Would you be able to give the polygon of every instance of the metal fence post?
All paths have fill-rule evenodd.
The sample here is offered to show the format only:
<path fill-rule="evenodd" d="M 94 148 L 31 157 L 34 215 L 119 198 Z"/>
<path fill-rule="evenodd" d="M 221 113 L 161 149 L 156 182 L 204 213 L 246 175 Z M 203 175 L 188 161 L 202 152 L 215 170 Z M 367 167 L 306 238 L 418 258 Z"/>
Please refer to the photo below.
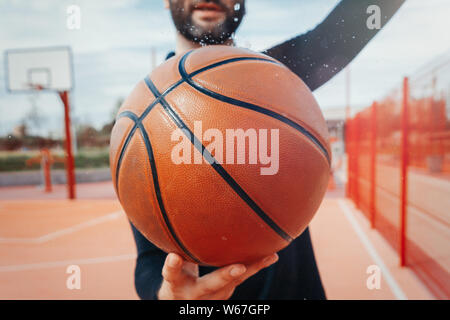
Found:
<path fill-rule="evenodd" d="M 377 133 L 376 135 L 377 127 L 377 119 L 376 115 L 377 103 L 373 102 L 371 109 L 371 128 L 370 159 L 370 170 L 371 168 L 370 176 L 370 180 L 371 184 L 370 189 L 370 221 L 371 229 L 375 227 L 376 202 L 376 151 L 377 153 L 376 143 Z"/>
<path fill-rule="evenodd" d="M 409 82 L 406 76 L 403 81 L 402 113 L 401 114 L 401 187 L 400 212 L 400 224 L 399 247 L 400 266 L 406 266 L 406 235 L 407 201 L 408 203 L 407 195 L 408 187 L 407 189 L 408 182 L 407 178 L 408 162 L 408 126 L 409 114 L 408 110 L 409 90 Z"/>

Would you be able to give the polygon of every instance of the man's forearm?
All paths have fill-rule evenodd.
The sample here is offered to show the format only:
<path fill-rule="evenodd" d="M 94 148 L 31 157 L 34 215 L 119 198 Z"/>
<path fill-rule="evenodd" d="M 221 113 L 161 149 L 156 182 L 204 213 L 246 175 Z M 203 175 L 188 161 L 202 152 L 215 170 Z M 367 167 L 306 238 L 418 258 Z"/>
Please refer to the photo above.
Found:
<path fill-rule="evenodd" d="M 157 293 L 161 285 L 162 279 L 161 271 L 164 264 L 164 261 L 167 254 L 152 244 L 130 223 L 136 244 L 138 255 L 136 262 L 135 273 L 135 288 L 137 293 L 141 299 L 157 299 Z"/>
<path fill-rule="evenodd" d="M 406 0 L 342 0 L 325 19 L 312 30 L 265 51 L 268 55 L 282 62 L 305 82 L 312 91 L 324 84 L 345 67 L 364 47 L 377 33 L 380 29 L 368 29 L 367 20 L 370 15 L 366 9 L 371 5 L 377 5 L 381 10 L 381 28 L 385 25 Z"/>
<path fill-rule="evenodd" d="M 157 300 L 157 293 L 161 287 L 162 279 L 161 271 L 164 263 L 164 256 L 163 258 L 152 256 L 152 253 L 146 253 L 139 256 L 136 262 L 135 275 L 135 288 L 138 295 L 141 299 L 146 300 Z"/>

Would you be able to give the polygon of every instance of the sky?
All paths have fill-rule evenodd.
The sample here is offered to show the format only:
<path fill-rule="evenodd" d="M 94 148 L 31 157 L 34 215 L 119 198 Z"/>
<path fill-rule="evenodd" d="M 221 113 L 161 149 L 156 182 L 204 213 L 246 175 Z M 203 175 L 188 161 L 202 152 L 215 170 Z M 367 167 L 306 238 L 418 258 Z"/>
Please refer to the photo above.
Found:
<path fill-rule="evenodd" d="M 174 49 L 175 31 L 168 11 L 163 8 L 163 0 L 0 0 L 0 136 L 8 134 L 32 111 L 33 105 L 42 119 L 40 127 L 35 127 L 33 132 L 46 135 L 61 136 L 63 132 L 63 109 L 59 98 L 53 93 L 8 93 L 5 86 L 4 50 L 9 49 L 68 45 L 72 47 L 75 85 L 71 93 L 72 118 L 75 124 L 86 123 L 98 128 L 112 119 L 114 108 L 118 100 L 127 96 L 135 85 L 151 71 L 151 47 L 155 48 L 157 64 L 161 63 L 168 51 Z M 437 59 L 444 59 L 450 55 L 450 0 L 408 0 L 391 20 L 353 61 L 350 66 L 351 91 L 350 102 L 354 110 L 370 105 L 372 101 L 380 99 L 401 83 L 403 77 L 412 75 L 418 70 Z M 321 22 L 339 1 L 331 0 L 246 0 L 247 14 L 235 37 L 237 45 L 258 51 L 265 49 L 311 29 Z M 346 103 L 345 88 L 346 75 L 344 70 L 313 93 L 325 114 L 332 109 L 344 107 Z M 66 25 L 68 7 L 75 4 L 81 8 L 81 29 L 69 30 Z"/>

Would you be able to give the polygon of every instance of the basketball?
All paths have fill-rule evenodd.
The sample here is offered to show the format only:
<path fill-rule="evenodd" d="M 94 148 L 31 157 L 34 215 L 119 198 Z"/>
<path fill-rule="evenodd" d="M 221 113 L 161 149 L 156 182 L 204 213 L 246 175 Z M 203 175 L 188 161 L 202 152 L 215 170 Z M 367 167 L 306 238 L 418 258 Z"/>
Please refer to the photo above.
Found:
<path fill-rule="evenodd" d="M 249 262 L 279 251 L 287 246 L 305 230 L 319 207 L 327 188 L 330 171 L 331 154 L 326 123 L 314 97 L 303 81 L 280 62 L 268 56 L 245 49 L 226 46 L 207 46 L 169 59 L 136 85 L 119 110 L 110 140 L 110 167 L 116 192 L 122 206 L 132 224 L 150 241 L 165 252 L 175 252 L 187 260 L 204 265 L 221 266 L 233 263 Z"/>

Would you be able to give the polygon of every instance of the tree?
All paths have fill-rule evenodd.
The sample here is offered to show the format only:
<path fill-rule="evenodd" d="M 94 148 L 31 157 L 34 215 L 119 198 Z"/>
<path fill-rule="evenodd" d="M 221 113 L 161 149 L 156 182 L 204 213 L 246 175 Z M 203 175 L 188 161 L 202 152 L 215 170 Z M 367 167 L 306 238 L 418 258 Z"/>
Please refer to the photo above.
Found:
<path fill-rule="evenodd" d="M 99 133 L 95 128 L 89 125 L 81 125 L 79 129 L 77 131 L 77 142 L 78 146 L 96 146 Z"/>

